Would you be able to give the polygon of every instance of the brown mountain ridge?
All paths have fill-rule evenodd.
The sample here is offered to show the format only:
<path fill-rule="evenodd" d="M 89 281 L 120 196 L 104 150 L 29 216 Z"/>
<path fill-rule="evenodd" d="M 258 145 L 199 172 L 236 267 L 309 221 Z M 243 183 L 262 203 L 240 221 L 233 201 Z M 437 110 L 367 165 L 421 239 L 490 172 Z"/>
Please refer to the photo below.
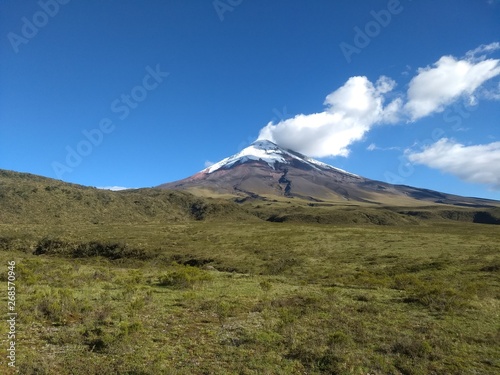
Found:
<path fill-rule="evenodd" d="M 321 203 L 344 204 L 360 204 L 392 206 L 424 206 L 432 204 L 481 208 L 496 207 L 500 205 L 498 201 L 480 198 L 464 197 L 425 189 L 402 185 L 395 185 L 362 177 L 310 158 L 294 151 L 282 148 L 272 142 L 265 140 L 258 140 L 240 152 L 225 159 L 185 179 L 160 185 L 158 188 L 187 191 L 196 195 L 233 197 L 238 203 L 251 199 L 271 200 L 280 199 L 293 199 Z"/>

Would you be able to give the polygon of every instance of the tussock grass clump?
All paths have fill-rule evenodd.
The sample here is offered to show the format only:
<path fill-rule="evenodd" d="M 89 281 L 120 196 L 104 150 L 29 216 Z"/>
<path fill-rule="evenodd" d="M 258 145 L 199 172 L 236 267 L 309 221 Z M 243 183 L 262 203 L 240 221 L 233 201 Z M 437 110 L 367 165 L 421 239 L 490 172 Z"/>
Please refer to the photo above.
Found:
<path fill-rule="evenodd" d="M 53 324 L 66 324 L 71 319 L 78 319 L 86 312 L 90 310 L 89 305 L 75 296 L 75 292 L 73 290 L 66 288 L 43 290 L 41 293 L 35 296 L 35 313 L 40 317 L 49 321 Z"/>
<path fill-rule="evenodd" d="M 207 271 L 198 268 L 185 265 L 180 265 L 176 264 L 173 270 L 167 272 L 159 277 L 158 285 L 166 287 L 170 287 L 176 289 L 185 289 L 189 288 L 193 289 L 197 286 L 201 285 L 213 279 L 212 275 Z"/>
<path fill-rule="evenodd" d="M 422 283 L 419 289 L 411 292 L 409 297 L 405 299 L 405 301 L 418 303 L 434 311 L 443 312 L 460 312 L 470 306 L 470 301 L 473 296 L 472 293 L 443 285 L 435 285 Z"/>

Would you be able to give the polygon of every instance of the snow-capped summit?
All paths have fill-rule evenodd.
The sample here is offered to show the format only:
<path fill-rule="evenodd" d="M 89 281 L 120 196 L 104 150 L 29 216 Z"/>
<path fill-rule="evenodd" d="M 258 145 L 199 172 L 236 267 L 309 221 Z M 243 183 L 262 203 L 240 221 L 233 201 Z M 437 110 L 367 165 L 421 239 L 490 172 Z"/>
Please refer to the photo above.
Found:
<path fill-rule="evenodd" d="M 175 182 L 161 185 L 160 187 L 202 192 L 220 194 L 242 195 L 254 197 L 264 195 L 280 195 L 290 197 L 300 197 L 308 199 L 346 199 L 351 194 L 346 190 L 336 186 L 340 183 L 360 183 L 366 179 L 308 157 L 289 149 L 284 148 L 268 140 L 258 140 L 239 152 L 220 161 L 185 179 Z"/>
<path fill-rule="evenodd" d="M 222 160 L 203 170 L 202 173 L 212 173 L 220 169 L 225 169 L 230 168 L 235 165 L 251 161 L 259 161 L 267 163 L 271 168 L 275 169 L 276 163 L 280 165 L 303 163 L 314 169 L 319 170 L 325 169 L 336 170 L 340 172 L 357 176 L 350 173 L 327 164 L 305 156 L 294 151 L 285 149 L 268 140 L 258 140 L 238 153 Z"/>
<path fill-rule="evenodd" d="M 202 172 L 211 173 L 222 168 L 229 168 L 237 163 L 243 163 L 249 161 L 258 161 L 260 160 L 266 162 L 269 166 L 273 167 L 275 162 L 284 163 L 286 162 L 283 155 L 284 151 L 275 144 L 266 140 L 260 140 L 255 142 L 238 153 L 222 160 L 203 170 Z"/>
<path fill-rule="evenodd" d="M 284 148 L 268 140 L 257 140 L 244 149 L 185 179 L 160 185 L 160 188 L 189 191 L 194 194 L 209 196 L 230 197 L 241 203 L 248 199 L 273 200 L 281 196 L 288 200 L 295 198 L 312 202 L 332 202 L 343 204 L 347 202 L 380 205 L 419 205 L 431 203 L 468 205 L 477 204 L 477 200 L 454 196 L 429 190 L 390 184 L 385 182 L 372 180 L 347 172 L 303 155 L 292 150 Z"/>

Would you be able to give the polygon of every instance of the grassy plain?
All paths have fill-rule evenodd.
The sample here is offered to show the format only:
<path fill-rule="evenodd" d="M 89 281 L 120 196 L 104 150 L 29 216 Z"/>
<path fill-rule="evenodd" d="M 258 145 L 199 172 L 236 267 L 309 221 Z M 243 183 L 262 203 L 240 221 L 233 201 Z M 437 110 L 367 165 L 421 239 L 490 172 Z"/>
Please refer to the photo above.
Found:
<path fill-rule="evenodd" d="M 20 374 L 101 374 L 416 374 L 492 374 L 500 372 L 500 230 L 499 226 L 464 222 L 431 220 L 407 225 L 333 224 L 231 220 L 108 224 L 68 222 L 63 224 L 0 224 L 0 280 L 7 284 L 7 261 L 15 259 L 17 276 L 17 369 Z M 0 324 L 0 347 L 7 348 L 7 324 Z M 0 367 L 6 371 L 6 358 L 2 355 Z M 5 314 L 7 296 L 1 296 Z"/>

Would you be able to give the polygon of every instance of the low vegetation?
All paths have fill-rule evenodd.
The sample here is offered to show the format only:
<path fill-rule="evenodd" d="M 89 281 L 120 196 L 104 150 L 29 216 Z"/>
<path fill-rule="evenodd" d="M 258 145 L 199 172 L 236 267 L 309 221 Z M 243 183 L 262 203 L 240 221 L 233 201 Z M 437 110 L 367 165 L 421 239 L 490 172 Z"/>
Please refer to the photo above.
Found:
<path fill-rule="evenodd" d="M 197 198 L 189 194 L 150 189 L 114 193 L 64 183 L 40 177 L 0 170 L 0 281 L 6 285 L 8 278 L 7 261 L 16 261 L 16 366 L 17 374 L 97 375 L 218 374 L 351 374 L 367 375 L 488 374 L 500 373 L 500 244 L 499 209 L 443 206 L 412 207 L 340 206 L 287 199 L 246 201 L 239 204 L 218 199 Z M 0 347 L 8 349 L 7 292 L 1 297 L 5 324 L 0 324 Z M 0 373 L 9 373 L 5 356 L 0 359 Z"/>
<path fill-rule="evenodd" d="M 297 198 L 279 197 L 263 197 L 256 199 L 226 198 L 206 198 L 198 197 L 186 192 L 157 189 L 136 189 L 114 192 L 67 183 L 34 175 L 0 170 L 0 223 L 48 225 L 65 227 L 69 223 L 101 225 L 132 224 L 154 224 L 170 222 L 211 221 L 215 220 L 252 222 L 265 221 L 284 223 L 302 223 L 343 225 L 347 224 L 400 225 L 416 225 L 432 221 L 456 221 L 500 225 L 500 207 L 467 207 L 444 205 L 409 207 L 389 207 L 373 204 L 362 204 L 358 202 L 347 202 L 343 204 L 328 202 L 314 202 Z"/>
<path fill-rule="evenodd" d="M 192 221 L 174 224 L 68 225 L 64 228 L 41 225 L 0 225 L 0 263 L 5 265 L 0 277 L 5 283 L 8 259 L 17 261 L 17 296 L 19 316 L 17 344 L 19 373 L 28 374 L 312 374 L 492 374 L 500 371 L 500 328 L 497 321 L 500 304 L 500 233 L 497 226 L 463 223 L 438 223 L 408 227 L 395 226 L 298 224 L 290 223 L 201 222 Z M 1 345 L 5 348 L 7 327 L 4 323 L 0 329 Z"/>

